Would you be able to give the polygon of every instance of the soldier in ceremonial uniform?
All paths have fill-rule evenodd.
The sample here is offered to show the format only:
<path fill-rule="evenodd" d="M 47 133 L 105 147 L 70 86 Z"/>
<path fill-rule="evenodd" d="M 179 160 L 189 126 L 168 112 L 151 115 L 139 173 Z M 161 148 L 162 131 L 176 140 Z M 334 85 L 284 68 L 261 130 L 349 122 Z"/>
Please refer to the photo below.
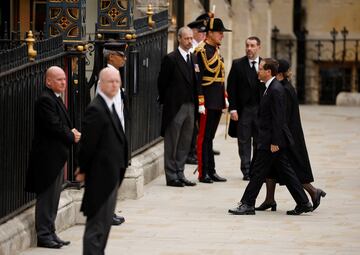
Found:
<path fill-rule="evenodd" d="M 201 85 L 198 92 L 199 98 L 199 112 L 200 114 L 199 129 L 197 144 L 198 170 L 199 174 L 198 178 L 200 182 L 206 183 L 221 182 L 227 181 L 221 177 L 216 173 L 213 149 L 213 141 L 221 116 L 223 109 L 227 108 L 228 104 L 227 97 L 225 90 L 224 83 L 225 75 L 224 62 L 219 52 L 219 47 L 224 36 L 222 33 L 232 31 L 225 28 L 221 19 L 217 18 L 211 17 L 207 24 L 206 31 L 206 39 L 195 48 L 195 53 L 198 59 L 199 64 Z"/>

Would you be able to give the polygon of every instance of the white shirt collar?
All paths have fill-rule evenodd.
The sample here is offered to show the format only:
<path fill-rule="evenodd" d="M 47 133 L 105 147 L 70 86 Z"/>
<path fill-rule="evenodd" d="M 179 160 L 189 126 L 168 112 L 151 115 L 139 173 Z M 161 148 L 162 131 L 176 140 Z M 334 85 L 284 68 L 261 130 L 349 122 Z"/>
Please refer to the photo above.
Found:
<path fill-rule="evenodd" d="M 258 71 L 259 61 L 259 56 L 256 57 L 256 58 L 252 60 L 250 59 L 248 59 L 248 61 L 251 68 L 252 66 L 252 62 L 255 61 L 256 61 L 255 66 L 256 71 Z"/>
<path fill-rule="evenodd" d="M 271 83 L 275 78 L 275 76 L 274 76 L 271 78 L 265 83 L 266 89 L 268 89 L 268 88 Z"/>
<path fill-rule="evenodd" d="M 117 70 L 119 70 L 117 68 L 110 64 L 107 64 L 107 67 L 113 68 Z"/>
<path fill-rule="evenodd" d="M 187 52 L 184 50 L 179 46 L 178 45 L 178 49 L 180 53 L 186 62 L 187 60 L 187 54 L 190 54 L 190 51 Z"/>
<path fill-rule="evenodd" d="M 101 90 L 100 88 L 97 92 L 105 101 L 107 105 L 111 112 L 112 112 L 112 106 L 114 102 L 114 99 L 112 99 L 105 95 Z"/>

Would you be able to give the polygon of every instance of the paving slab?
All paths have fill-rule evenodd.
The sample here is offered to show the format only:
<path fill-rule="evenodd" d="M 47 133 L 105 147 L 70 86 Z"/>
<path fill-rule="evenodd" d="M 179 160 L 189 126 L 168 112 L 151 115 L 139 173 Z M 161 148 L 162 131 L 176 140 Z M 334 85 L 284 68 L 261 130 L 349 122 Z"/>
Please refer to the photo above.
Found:
<path fill-rule="evenodd" d="M 299 216 L 286 216 L 286 210 L 293 209 L 295 204 L 286 188 L 281 186 L 276 188 L 276 199 L 279 209 L 275 212 L 257 212 L 256 215 L 242 216 L 228 215 L 227 210 L 235 206 L 248 183 L 241 179 L 240 162 L 237 152 L 237 140 L 230 138 L 224 139 L 225 124 L 222 122 L 217 134 L 214 147 L 221 151 L 221 155 L 215 157 L 218 174 L 229 179 L 224 183 L 205 184 L 199 183 L 194 187 L 175 188 L 166 186 L 164 176 L 159 177 L 144 187 L 144 197 L 137 200 L 126 200 L 118 203 L 117 208 L 126 219 L 124 224 L 112 228 L 106 251 L 107 255 L 131 254 L 142 255 L 174 255 L 213 254 L 226 255 L 267 254 L 356 255 L 360 253 L 360 107 L 320 106 L 307 106 L 301 106 L 301 111 L 304 131 L 315 179 L 314 185 L 325 190 L 327 194 L 316 211 Z M 77 225 L 58 234 L 65 240 L 71 240 L 71 245 L 57 250 L 38 248 L 30 248 L 20 254 L 25 255 L 50 255 L 81 254 L 84 225 Z M 188 179 L 195 181 L 197 177 L 192 173 L 195 167 L 187 164 L 185 172 Z M 263 201 L 265 194 L 264 186 L 258 198 L 257 205 Z"/>

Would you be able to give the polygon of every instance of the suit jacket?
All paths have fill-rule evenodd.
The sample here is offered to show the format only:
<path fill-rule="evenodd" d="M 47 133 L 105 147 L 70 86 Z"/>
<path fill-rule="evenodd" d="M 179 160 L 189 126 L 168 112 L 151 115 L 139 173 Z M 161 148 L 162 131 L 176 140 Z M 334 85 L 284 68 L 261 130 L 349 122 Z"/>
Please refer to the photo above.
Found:
<path fill-rule="evenodd" d="M 190 102 L 195 103 L 195 108 L 194 115 L 197 111 L 198 100 L 197 91 L 199 85 L 198 72 L 198 67 L 195 71 L 195 65 L 197 65 L 197 60 L 192 53 L 191 56 L 193 67 L 190 74 L 188 65 L 177 48 L 176 50 L 170 53 L 163 58 L 158 78 L 158 86 L 159 100 L 160 104 L 163 104 L 163 110 L 161 130 L 161 135 L 164 136 L 166 128 L 176 115 L 183 103 Z"/>
<path fill-rule="evenodd" d="M 264 84 L 259 81 L 251 72 L 253 72 L 249 64 L 249 60 L 247 56 L 237 59 L 233 60 L 232 66 L 228 77 L 227 84 L 227 89 L 229 104 L 229 111 L 236 110 L 240 119 L 241 113 L 244 107 L 248 104 L 251 97 L 252 92 L 251 88 L 254 86 L 258 86 L 259 90 L 259 97 L 261 98 L 265 88 Z M 237 137 L 236 128 L 237 130 L 237 122 L 230 119 L 229 132 L 230 137 Z M 258 59 L 261 61 L 261 58 Z"/>
<path fill-rule="evenodd" d="M 289 146 L 294 144 L 293 138 L 288 127 L 286 120 L 286 98 L 285 89 L 277 79 L 273 79 L 268 88 L 265 92 L 261 100 L 259 108 L 258 117 L 258 140 L 257 149 L 266 150 L 270 150 L 270 144 L 277 145 L 281 148 L 285 148 Z"/>
<path fill-rule="evenodd" d="M 85 190 L 81 208 L 85 216 L 92 217 L 106 200 L 112 191 L 122 182 L 128 162 L 128 149 L 126 136 L 120 124 L 115 121 L 104 99 L 98 94 L 87 108 L 84 117 L 82 128 L 82 136 L 80 144 L 79 157 L 80 172 L 85 173 Z"/>
<path fill-rule="evenodd" d="M 59 173 L 63 168 L 68 158 L 70 146 L 74 143 L 75 139 L 71 130 L 73 126 L 70 119 L 64 104 L 57 97 L 51 89 L 46 88 L 37 100 L 35 104 L 34 121 L 35 129 L 31 152 L 30 153 L 28 169 L 27 173 L 25 190 L 29 192 L 41 193 L 49 187 L 55 180 Z"/>

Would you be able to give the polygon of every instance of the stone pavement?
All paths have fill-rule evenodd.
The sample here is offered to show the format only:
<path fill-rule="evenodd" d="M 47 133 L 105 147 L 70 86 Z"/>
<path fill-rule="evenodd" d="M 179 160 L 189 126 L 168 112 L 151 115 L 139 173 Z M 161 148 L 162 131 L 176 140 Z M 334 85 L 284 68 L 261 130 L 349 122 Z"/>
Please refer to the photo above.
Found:
<path fill-rule="evenodd" d="M 245 254 L 305 254 L 342 255 L 360 254 L 360 107 L 312 106 L 302 106 L 301 111 L 304 130 L 315 179 L 314 185 L 325 190 L 327 194 L 318 209 L 314 212 L 298 216 L 286 216 L 286 210 L 293 209 L 295 204 L 285 187 L 278 187 L 276 191 L 277 212 L 257 212 L 255 216 L 234 216 L 227 213 L 228 209 L 234 207 L 239 200 L 247 183 L 241 180 L 236 140 L 231 138 L 224 140 L 224 123 L 219 128 L 214 148 L 221 150 L 221 155 L 215 158 L 219 175 L 229 178 L 227 183 L 199 184 L 194 187 L 177 188 L 165 186 L 164 176 L 159 177 L 145 187 L 145 195 L 141 199 L 118 202 L 117 208 L 126 219 L 125 224 L 112 228 L 106 251 L 107 255 L 125 254 L 130 255 L 154 254 L 165 255 L 216 254 L 226 255 Z M 80 225 L 69 228 L 59 234 L 63 239 L 72 241 L 71 245 L 57 250 L 38 248 L 31 248 L 21 253 L 22 255 L 81 254 L 84 226 Z M 189 179 L 194 180 L 193 166 L 187 165 L 186 174 Z M 263 187 L 256 204 L 263 202 L 264 194 Z"/>

